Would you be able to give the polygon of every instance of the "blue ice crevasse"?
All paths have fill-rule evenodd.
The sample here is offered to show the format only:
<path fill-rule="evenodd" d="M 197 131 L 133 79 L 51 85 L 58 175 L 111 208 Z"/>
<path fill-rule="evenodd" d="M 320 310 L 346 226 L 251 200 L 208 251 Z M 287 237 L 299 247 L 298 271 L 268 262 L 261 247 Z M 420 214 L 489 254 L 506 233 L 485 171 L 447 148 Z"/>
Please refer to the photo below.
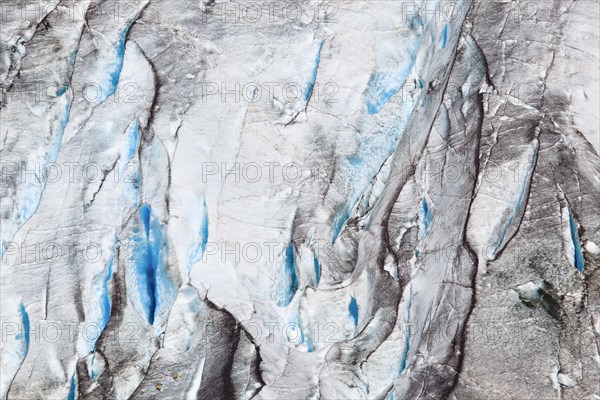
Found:
<path fill-rule="evenodd" d="M 318 67 L 320 62 L 320 56 L 324 41 L 322 40 L 318 42 L 317 47 L 315 58 L 315 63 L 313 68 L 306 88 L 304 94 L 304 101 L 307 102 L 312 94 L 316 79 Z"/>
<path fill-rule="evenodd" d="M 493 260 L 507 243 L 510 239 L 507 235 L 510 227 L 515 223 L 520 214 L 524 211 L 523 208 L 526 204 L 526 199 L 529 192 L 529 186 L 535 165 L 536 165 L 538 153 L 539 145 L 537 142 L 533 148 L 526 172 L 522 178 L 522 182 L 516 197 L 513 209 L 509 217 L 503 225 L 497 240 L 492 249 L 492 253 L 491 256 Z"/>
<path fill-rule="evenodd" d="M 425 236 L 431 223 L 432 217 L 431 211 L 429 207 L 428 202 L 424 196 L 420 204 L 418 216 L 419 216 L 419 232 L 418 236 L 419 240 L 423 239 Z"/>
<path fill-rule="evenodd" d="M 405 335 L 404 348 L 402 356 L 400 362 L 400 368 L 399 372 L 402 373 L 406 367 L 407 360 L 408 356 L 411 333 L 411 328 L 410 324 L 411 319 L 412 293 L 412 285 L 411 285 L 408 292 L 409 296 L 406 303 L 406 326 Z"/>
<path fill-rule="evenodd" d="M 439 44 L 441 49 L 443 49 L 445 48 L 447 44 L 449 27 L 447 23 L 444 23 L 440 37 L 440 39 Z"/>
<path fill-rule="evenodd" d="M 351 318 L 355 328 L 358 326 L 358 307 L 356 299 L 356 298 L 352 295 L 349 303 L 348 310 L 350 317 Z"/>
<path fill-rule="evenodd" d="M 172 304 L 176 296 L 177 288 L 170 277 L 167 268 L 167 257 L 166 253 L 167 245 L 163 226 L 160 221 L 155 218 L 149 205 L 143 203 L 138 212 L 140 224 L 134 228 L 131 239 L 134 246 L 131 262 L 135 269 L 135 277 L 139 300 L 148 324 L 153 325 L 158 313 Z"/>
<path fill-rule="evenodd" d="M 280 279 L 278 279 L 277 304 L 280 307 L 285 307 L 291 302 L 298 288 L 298 278 L 296 268 L 294 245 L 290 242 L 285 251 L 282 273 L 280 273 Z"/>
<path fill-rule="evenodd" d="M 99 317 L 97 323 L 97 330 L 95 333 L 99 336 L 92 338 L 86 338 L 88 347 L 88 353 L 92 352 L 95 346 L 97 339 L 108 323 L 111 311 L 111 303 L 108 285 L 108 283 L 111 278 L 113 273 L 114 257 L 114 249 L 105 269 L 93 277 L 92 285 L 97 295 L 97 302 L 99 310 Z"/>
<path fill-rule="evenodd" d="M 116 42 L 113 44 L 114 52 L 114 59 L 106 68 L 103 72 L 108 73 L 107 81 L 105 85 L 100 85 L 100 91 L 98 100 L 98 104 L 102 103 L 110 96 L 116 92 L 123 64 L 125 52 L 125 41 L 130 28 L 135 21 L 137 17 L 134 17 L 129 20 L 120 32 Z"/>
<path fill-rule="evenodd" d="M 74 372 L 72 376 L 71 376 L 69 389 L 67 397 L 67 400 L 75 400 L 76 394 L 76 389 L 75 374 Z"/>
<path fill-rule="evenodd" d="M 19 332 L 16 336 L 17 340 L 22 342 L 20 354 L 23 360 L 27 354 L 29 349 L 30 337 L 30 325 L 29 316 L 24 306 L 21 302 L 19 305 L 19 313 L 21 320 L 21 328 Z"/>
<path fill-rule="evenodd" d="M 191 248 L 188 260 L 188 270 L 194 264 L 200 260 L 206 250 L 206 246 L 208 241 L 208 227 L 209 229 L 208 214 L 205 196 L 203 196 L 200 204 L 199 215 L 199 226 Z"/>
<path fill-rule="evenodd" d="M 313 252 L 313 263 L 315 278 L 315 284 L 318 285 L 320 280 L 320 266 L 318 258 L 316 253 Z"/>
<path fill-rule="evenodd" d="M 569 228 L 570 238 L 572 242 L 573 248 L 573 255 L 570 257 L 571 263 L 578 271 L 583 272 L 584 268 L 584 260 L 582 248 L 581 243 L 578 232 L 578 227 L 577 223 L 574 218 L 572 211 L 568 208 L 569 224 Z"/>

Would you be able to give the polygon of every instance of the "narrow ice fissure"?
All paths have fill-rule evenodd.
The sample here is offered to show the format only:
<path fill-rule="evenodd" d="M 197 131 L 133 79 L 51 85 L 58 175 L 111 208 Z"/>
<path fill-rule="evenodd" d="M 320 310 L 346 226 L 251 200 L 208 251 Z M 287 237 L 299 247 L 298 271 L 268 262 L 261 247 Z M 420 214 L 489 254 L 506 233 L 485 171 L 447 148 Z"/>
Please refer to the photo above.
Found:
<path fill-rule="evenodd" d="M 313 252 L 313 265 L 315 277 L 315 285 L 319 286 L 318 285 L 320 280 L 320 275 L 321 271 L 320 270 L 320 266 L 318 258 L 316 254 L 316 253 Z"/>
<path fill-rule="evenodd" d="M 188 270 L 197 262 L 199 261 L 205 252 L 208 240 L 208 227 L 209 229 L 208 214 L 206 204 L 206 199 L 203 195 L 200 206 L 200 210 L 198 211 L 200 215 L 199 228 L 195 239 L 192 245 L 188 261 Z"/>
<path fill-rule="evenodd" d="M 114 50 L 114 60 L 104 70 L 108 75 L 106 85 L 99 87 L 99 94 L 97 104 L 101 104 L 109 97 L 115 93 L 117 89 L 123 65 L 125 52 L 125 41 L 130 28 L 136 20 L 137 15 L 129 20 L 119 34 L 117 41 L 113 44 Z"/>
<path fill-rule="evenodd" d="M 325 41 L 321 40 L 317 47 L 315 59 L 315 64 L 311 73 L 311 75 L 307 85 L 307 87 L 304 93 L 304 101 L 307 102 L 311 96 L 316 80 L 318 68 L 319 66 L 321 53 L 324 42 Z"/>
<path fill-rule="evenodd" d="M 107 266 L 105 275 L 102 280 L 100 303 L 101 307 L 101 322 L 100 330 L 103 330 L 106 326 L 108 322 L 110 315 L 111 308 L 111 304 L 108 287 L 108 283 L 112 276 L 113 271 L 114 253 L 110 259 Z"/>
<path fill-rule="evenodd" d="M 294 245 L 291 241 L 286 248 L 284 255 L 283 270 L 281 276 L 278 296 L 277 301 L 278 306 L 285 307 L 290 304 L 298 288 L 298 278 L 296 268 Z"/>
<path fill-rule="evenodd" d="M 67 400 L 75 400 L 76 394 L 76 389 L 75 374 L 74 372 L 72 376 L 71 376 L 69 389 L 67 397 Z"/>
<path fill-rule="evenodd" d="M 348 310 L 351 319 L 354 325 L 355 330 L 358 325 L 358 305 L 355 297 L 353 296 L 352 295 L 349 303 Z"/>
<path fill-rule="evenodd" d="M 123 154 L 123 159 L 129 162 L 134 155 L 138 147 L 139 137 L 139 122 L 137 118 L 131 122 L 127 129 L 126 134 L 126 140 L 127 142 L 125 147 L 125 151 Z"/>
<path fill-rule="evenodd" d="M 154 242 L 154 247 L 150 235 L 150 209 L 147 205 L 143 205 L 140 209 L 140 215 L 145 234 L 146 244 L 144 263 L 141 265 L 142 269 L 143 278 L 145 278 L 145 284 L 141 289 L 147 311 L 148 322 L 152 325 L 154 322 L 155 314 L 159 304 L 157 289 L 156 285 L 159 250 Z"/>
<path fill-rule="evenodd" d="M 447 44 L 449 27 L 447 23 L 445 23 L 442 29 L 442 32 L 440 36 L 440 48 L 443 49 L 445 48 Z"/>
<path fill-rule="evenodd" d="M 578 227 L 576 222 L 570 209 L 568 209 L 569 221 L 569 227 L 570 237 L 574 248 L 573 259 L 572 264 L 578 271 L 583 272 L 584 268 L 584 260 L 581 243 L 578 233 Z"/>
<path fill-rule="evenodd" d="M 419 212 L 419 230 L 418 239 L 420 240 L 424 238 L 428 230 L 431 223 L 432 217 L 431 211 L 429 207 L 428 203 L 425 196 L 420 203 Z"/>
<path fill-rule="evenodd" d="M 111 312 L 111 303 L 108 284 L 109 280 L 112 278 L 114 262 L 114 249 L 117 244 L 116 239 L 113 245 L 113 251 L 104 270 L 94 276 L 92 283 L 94 289 L 97 294 L 97 304 L 99 311 L 99 315 L 96 328 L 96 336 L 92 338 L 87 338 L 87 352 L 89 353 L 93 352 L 98 339 L 108 323 Z"/>
<path fill-rule="evenodd" d="M 30 325 L 29 316 L 24 306 L 21 302 L 19 305 L 19 313 L 21 320 L 21 329 L 16 336 L 17 340 L 22 342 L 20 354 L 23 360 L 28 353 L 30 340 Z"/>
<path fill-rule="evenodd" d="M 408 297 L 406 305 L 406 314 L 405 335 L 404 348 L 401 360 L 400 361 L 400 367 L 399 372 L 402 373 L 406 367 L 408 355 L 411 336 L 411 317 L 412 295 L 413 297 L 412 290 L 412 284 L 409 287 Z"/>

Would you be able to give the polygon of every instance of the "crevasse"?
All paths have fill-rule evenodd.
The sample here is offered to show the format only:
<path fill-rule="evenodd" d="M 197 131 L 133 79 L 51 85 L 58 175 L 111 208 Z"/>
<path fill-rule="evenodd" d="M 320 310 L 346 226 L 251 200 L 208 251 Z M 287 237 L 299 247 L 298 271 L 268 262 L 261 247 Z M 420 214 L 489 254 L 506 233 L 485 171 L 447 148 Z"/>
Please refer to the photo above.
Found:
<path fill-rule="evenodd" d="M 583 272 L 584 268 L 584 259 L 580 239 L 578 233 L 578 229 L 577 224 L 574 218 L 571 210 L 569 208 L 568 212 L 569 218 L 569 228 L 570 236 L 574 249 L 572 264 L 578 271 Z"/>
<path fill-rule="evenodd" d="M 201 259 L 206 250 L 206 246 L 208 241 L 209 228 L 208 215 L 206 204 L 206 199 L 203 195 L 198 212 L 199 216 L 198 221 L 198 230 L 193 242 L 190 252 L 188 260 L 188 270 L 197 262 Z"/>
<path fill-rule="evenodd" d="M 166 240 L 162 224 L 153 216 L 151 207 L 143 203 L 138 212 L 139 225 L 134 228 L 131 239 L 133 246 L 132 260 L 127 260 L 134 265 L 136 283 L 138 290 L 138 297 L 140 305 L 145 315 L 148 324 L 153 325 L 157 315 L 161 309 L 170 307 L 176 296 L 177 289 L 168 274 L 166 262 Z"/>
<path fill-rule="evenodd" d="M 290 303 L 298 289 L 298 278 L 296 270 L 295 253 L 294 246 L 291 241 L 286 248 L 284 258 L 282 273 L 280 273 L 279 284 L 277 296 L 277 305 L 281 307 L 286 307 Z"/>

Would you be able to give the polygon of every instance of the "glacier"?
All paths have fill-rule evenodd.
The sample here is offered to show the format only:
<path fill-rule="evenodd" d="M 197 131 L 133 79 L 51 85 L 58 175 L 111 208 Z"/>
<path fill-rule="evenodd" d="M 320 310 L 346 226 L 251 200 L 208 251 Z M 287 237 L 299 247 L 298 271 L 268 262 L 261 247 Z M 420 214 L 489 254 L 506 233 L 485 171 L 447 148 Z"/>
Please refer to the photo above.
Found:
<path fill-rule="evenodd" d="M 284 0 L 3 0 L 0 4 L 0 258 L 0 399 L 440 399 L 457 400 L 600 399 L 600 172 L 599 3 L 594 0 Z"/>

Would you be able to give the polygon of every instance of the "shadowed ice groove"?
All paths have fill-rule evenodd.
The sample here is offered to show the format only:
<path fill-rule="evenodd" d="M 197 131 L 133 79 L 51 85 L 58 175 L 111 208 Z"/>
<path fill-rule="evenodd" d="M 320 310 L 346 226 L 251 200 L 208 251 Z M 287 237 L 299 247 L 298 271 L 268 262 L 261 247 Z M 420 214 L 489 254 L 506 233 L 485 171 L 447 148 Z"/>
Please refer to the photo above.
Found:
<path fill-rule="evenodd" d="M 53 163 L 57 160 L 61 145 L 64 132 L 69 120 L 70 110 L 70 98 L 68 92 L 65 92 L 61 97 L 61 101 L 64 102 L 64 110 L 56 128 L 55 128 L 50 142 L 45 152 L 44 159 L 45 165 Z M 28 200 L 23 210 L 22 222 L 26 221 L 35 211 L 40 200 L 45 184 L 45 180 L 44 180 L 38 184 L 34 194 L 28 195 Z"/>
<path fill-rule="evenodd" d="M 93 352 L 98 338 L 108 323 L 111 313 L 111 301 L 109 289 L 109 282 L 112 278 L 115 259 L 115 250 L 118 245 L 118 241 L 116 237 L 113 242 L 112 252 L 104 270 L 95 275 L 92 280 L 92 286 L 96 295 L 98 310 L 98 319 L 96 322 L 96 332 L 97 336 L 93 338 L 86 338 L 87 349 L 87 353 Z M 118 162 L 119 166 L 118 174 L 122 174 L 125 176 L 128 170 L 126 165 L 131 161 L 135 154 L 138 146 L 139 136 L 139 121 L 136 119 L 129 124 L 125 132 L 124 142 L 121 146 L 120 154 Z M 123 189 L 129 196 L 130 206 L 135 207 L 139 194 L 139 177 L 134 177 L 132 182 L 134 187 L 129 189 L 125 184 L 130 177 L 119 180 L 119 182 L 123 182 Z M 93 366 L 94 357 L 91 360 Z"/>
<path fill-rule="evenodd" d="M 140 198 L 141 169 L 139 161 L 136 156 L 140 140 L 139 122 L 136 118 L 130 124 L 125 132 L 124 143 L 121 147 L 121 150 L 118 162 L 118 175 L 123 177 L 118 181 L 123 185 L 121 189 L 126 197 L 125 201 L 127 202 L 126 207 L 136 207 Z"/>
<path fill-rule="evenodd" d="M 0 359 L 2 362 L 0 378 L 0 397 L 4 399 L 14 377 L 30 350 L 30 342 L 31 326 L 29 314 L 23 302 L 16 297 L 10 298 L 7 296 L 2 298 L 2 329 L 3 341 L 0 347 Z"/>
<path fill-rule="evenodd" d="M 97 351 L 94 351 L 85 358 L 85 366 L 87 371 L 87 375 L 92 381 L 96 381 L 102 376 L 106 369 L 107 365 L 106 359 L 103 354 Z"/>
<path fill-rule="evenodd" d="M 60 98 L 64 103 L 64 110 L 62 114 L 62 117 L 58 123 L 58 125 L 54 130 L 51 141 L 45 151 L 44 160 L 46 164 L 54 163 L 56 160 L 61 147 L 62 139 L 65 129 L 69 120 L 70 102 L 68 93 L 66 93 Z M 28 219 L 33 213 L 39 202 L 43 189 L 44 183 L 42 182 L 40 187 L 33 199 L 35 204 L 31 207 L 27 207 L 23 210 L 24 220 Z"/>
<path fill-rule="evenodd" d="M 400 53 L 404 58 L 400 66 L 394 71 L 376 72 L 371 75 L 367 87 L 363 95 L 367 104 L 367 115 L 378 113 L 406 82 L 407 77 L 413 74 L 421 89 L 409 96 L 402 95 L 398 110 L 394 110 L 393 115 L 387 116 L 386 122 L 370 135 L 360 142 L 356 154 L 346 157 L 338 161 L 338 166 L 344 176 L 349 186 L 349 192 L 344 202 L 338 205 L 332 217 L 332 242 L 334 244 L 345 223 L 352 215 L 352 211 L 367 187 L 384 162 L 395 150 L 415 107 L 419 102 L 424 84 L 421 79 L 417 79 L 418 72 L 427 66 L 424 60 L 416 64 L 422 33 L 419 33 L 410 43 L 407 47 L 401 47 Z M 408 148 L 399 150 L 404 152 L 412 150 Z"/>

